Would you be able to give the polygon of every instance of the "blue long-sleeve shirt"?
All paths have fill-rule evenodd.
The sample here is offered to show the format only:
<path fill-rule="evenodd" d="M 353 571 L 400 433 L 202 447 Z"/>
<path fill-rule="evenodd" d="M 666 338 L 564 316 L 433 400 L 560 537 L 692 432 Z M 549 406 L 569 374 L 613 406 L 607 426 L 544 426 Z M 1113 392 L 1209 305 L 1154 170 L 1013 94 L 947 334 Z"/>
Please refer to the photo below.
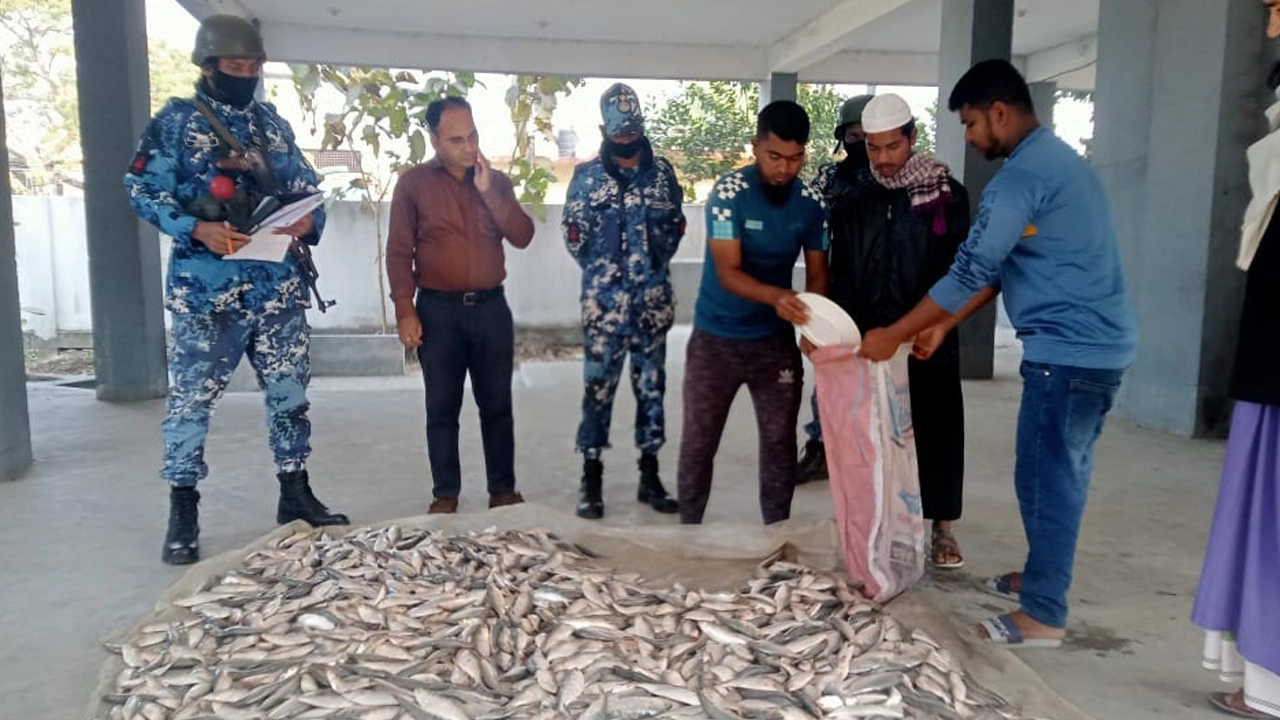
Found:
<path fill-rule="evenodd" d="M 1136 323 L 1125 287 L 1114 224 L 1104 190 L 1092 169 L 1070 146 L 1042 127 L 1026 136 L 982 194 L 977 217 L 948 274 L 929 291 L 933 301 L 954 314 L 975 294 L 987 286 L 1001 289 L 1011 322 L 1024 345 L 1024 360 L 1097 369 L 1122 369 L 1133 363 L 1137 341 Z"/>

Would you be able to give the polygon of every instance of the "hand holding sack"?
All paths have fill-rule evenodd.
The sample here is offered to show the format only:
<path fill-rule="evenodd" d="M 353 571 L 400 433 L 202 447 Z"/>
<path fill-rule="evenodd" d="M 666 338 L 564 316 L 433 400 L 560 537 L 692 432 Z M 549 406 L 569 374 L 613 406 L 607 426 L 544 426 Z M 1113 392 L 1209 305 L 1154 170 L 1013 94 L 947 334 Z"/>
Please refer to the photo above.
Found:
<path fill-rule="evenodd" d="M 909 346 L 903 346 L 888 362 L 874 362 L 856 356 L 861 337 L 850 319 L 832 315 L 831 307 L 805 296 L 811 311 L 811 323 L 800 329 L 817 348 L 809 355 L 815 369 L 818 400 L 838 533 L 850 579 L 863 584 L 863 594 L 877 602 L 885 602 L 908 589 L 923 576 L 927 554 L 927 526 L 922 512 L 908 378 Z M 829 328 L 844 328 L 833 335 Z"/>

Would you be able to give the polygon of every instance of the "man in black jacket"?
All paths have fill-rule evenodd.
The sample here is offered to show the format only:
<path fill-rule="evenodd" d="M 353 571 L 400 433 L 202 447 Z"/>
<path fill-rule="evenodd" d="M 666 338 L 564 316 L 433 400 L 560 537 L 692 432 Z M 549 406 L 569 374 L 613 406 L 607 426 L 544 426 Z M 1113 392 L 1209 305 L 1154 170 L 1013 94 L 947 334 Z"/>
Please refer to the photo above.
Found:
<path fill-rule="evenodd" d="M 912 309 L 947 272 L 970 227 L 968 194 L 943 162 L 913 150 L 917 135 L 916 122 L 906 101 L 893 93 L 874 97 L 863 110 L 862 121 L 873 182 L 838 199 L 831 210 L 830 297 L 850 314 L 864 334 L 870 329 L 889 326 Z M 950 527 L 961 515 L 964 459 L 963 412 L 957 334 L 949 333 L 929 360 L 909 360 L 909 381 L 924 517 L 933 521 L 931 559 L 936 568 L 959 568 L 965 562 Z M 922 336 L 916 342 L 932 347 L 938 340 Z"/>
<path fill-rule="evenodd" d="M 859 95 L 845 101 L 841 106 L 834 135 L 846 154 L 841 161 L 824 164 L 810 183 L 810 188 L 822 197 L 829 211 L 840 196 L 870 182 L 870 162 L 866 151 L 865 136 L 861 120 L 862 110 L 874 95 Z M 826 481 L 829 475 L 822 436 L 816 389 L 810 399 L 812 420 L 804 425 L 806 440 L 797 466 L 796 485 L 817 481 Z"/>

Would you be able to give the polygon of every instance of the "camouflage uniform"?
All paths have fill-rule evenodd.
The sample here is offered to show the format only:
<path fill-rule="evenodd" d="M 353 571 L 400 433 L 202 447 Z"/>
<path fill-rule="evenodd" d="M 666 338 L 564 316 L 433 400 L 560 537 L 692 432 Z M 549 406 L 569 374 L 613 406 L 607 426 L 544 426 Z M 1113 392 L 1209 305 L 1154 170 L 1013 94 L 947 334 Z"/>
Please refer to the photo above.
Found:
<path fill-rule="evenodd" d="M 281 473 L 302 471 L 310 453 L 307 390 L 310 377 L 309 328 L 304 311 L 310 304 L 308 292 L 292 254 L 280 263 L 256 261 L 225 261 L 191 236 L 199 219 L 188 211 L 189 204 L 209 191 L 210 181 L 219 174 L 231 175 L 238 187 L 255 194 L 258 190 L 252 173 L 221 171 L 214 164 L 230 151 L 192 100 L 174 98 L 148 123 L 125 181 L 129 199 L 139 216 L 173 239 L 164 301 L 173 318 L 169 362 L 171 385 L 163 428 L 165 463 L 160 476 L 174 486 L 193 486 L 208 473 L 202 456 L 210 415 L 242 356 L 247 355 L 265 395 L 271 449 Z M 196 95 L 245 147 L 259 146 L 284 192 L 316 191 L 319 178 L 298 149 L 291 129 L 270 104 L 256 103 L 240 109 L 213 99 L 198 83 Z M 301 240 L 315 244 L 323 227 L 324 210 L 315 211 L 313 234 Z"/>
<path fill-rule="evenodd" d="M 820 167 L 816 176 L 810 181 L 809 186 L 813 191 L 821 196 L 829 209 L 832 201 L 839 190 L 848 184 L 837 178 L 837 171 L 838 163 L 830 162 Z"/>
<path fill-rule="evenodd" d="M 600 158 L 578 167 L 571 182 L 562 222 L 568 249 L 583 270 L 581 298 L 585 353 L 583 415 L 576 442 L 577 451 L 596 450 L 607 447 L 613 400 L 627 354 L 631 354 L 631 381 L 637 401 L 636 443 L 643 453 L 655 453 L 664 443 L 664 412 L 666 333 L 674 323 L 675 303 L 668 267 L 683 234 L 682 190 L 668 161 L 648 155 L 631 179 Z"/>
<path fill-rule="evenodd" d="M 578 166 L 570 183 L 562 224 L 568 250 L 582 269 L 581 298 L 585 356 L 583 414 L 576 441 L 577 451 L 595 453 L 607 446 L 614 396 L 628 353 L 631 357 L 631 382 L 637 402 L 635 441 L 642 453 L 655 454 L 665 441 L 664 413 L 666 334 L 674 323 L 675 301 L 668 268 L 684 232 L 683 193 L 670 162 L 656 157 L 645 141 L 639 168 L 620 168 L 603 149 L 600 157 Z"/>

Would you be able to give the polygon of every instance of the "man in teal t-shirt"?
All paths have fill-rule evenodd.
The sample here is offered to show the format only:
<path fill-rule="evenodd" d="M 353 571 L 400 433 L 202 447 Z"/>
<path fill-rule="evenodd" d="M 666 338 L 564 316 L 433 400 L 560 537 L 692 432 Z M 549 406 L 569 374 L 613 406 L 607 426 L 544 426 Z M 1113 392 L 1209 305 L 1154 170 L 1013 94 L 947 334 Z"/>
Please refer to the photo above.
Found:
<path fill-rule="evenodd" d="M 692 334 L 687 351 L 684 387 L 684 420 L 678 472 L 679 504 L 682 523 L 701 523 L 709 496 L 715 458 L 730 407 L 741 385 L 748 386 L 760 428 L 760 507 L 766 525 L 789 518 L 796 463 L 795 433 L 803 384 L 803 368 L 792 325 L 807 321 L 807 309 L 791 288 L 793 268 L 802 250 L 805 257 L 806 291 L 825 294 L 827 281 L 827 229 L 822 199 L 797 178 L 804 161 L 810 125 L 807 113 L 793 101 L 776 101 L 760 111 L 753 145 L 756 164 L 730 172 L 717 182 L 706 204 L 707 248 Z"/>

